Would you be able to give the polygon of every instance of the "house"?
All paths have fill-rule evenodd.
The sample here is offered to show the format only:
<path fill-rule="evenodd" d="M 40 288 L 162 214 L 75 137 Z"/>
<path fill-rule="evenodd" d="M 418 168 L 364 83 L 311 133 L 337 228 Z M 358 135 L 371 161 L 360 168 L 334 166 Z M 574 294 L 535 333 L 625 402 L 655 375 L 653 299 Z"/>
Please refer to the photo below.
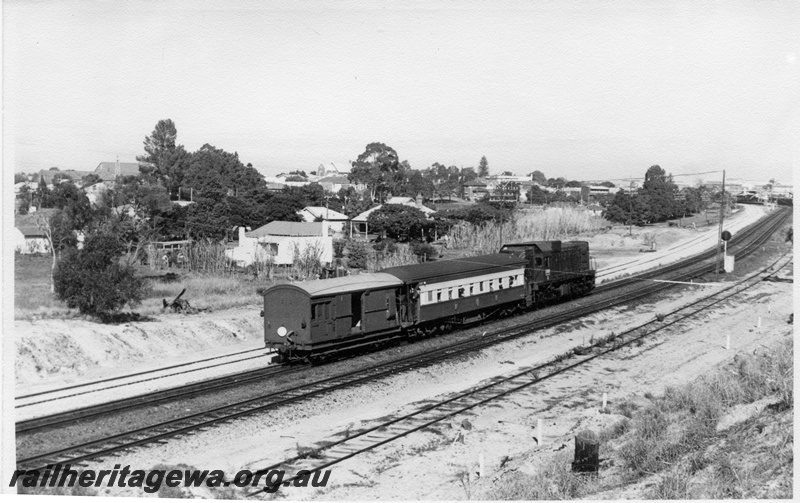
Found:
<path fill-rule="evenodd" d="M 140 174 L 139 163 L 121 162 L 118 161 L 114 162 L 100 162 L 93 173 L 100 177 L 102 181 L 114 181 L 119 176 L 137 176 Z"/>
<path fill-rule="evenodd" d="M 56 210 L 52 209 L 43 209 L 33 213 L 29 213 L 25 215 L 15 215 L 15 226 L 13 234 L 14 251 L 23 254 L 50 253 L 50 248 L 49 241 L 46 236 L 45 232 L 40 227 L 39 223 L 43 220 L 49 219 Z"/>
<path fill-rule="evenodd" d="M 328 222 L 329 231 L 334 233 L 335 237 L 344 238 L 345 225 L 349 218 L 345 214 L 319 206 L 308 206 L 297 212 L 305 222 L 315 222 L 324 221 Z"/>
<path fill-rule="evenodd" d="M 266 187 L 268 192 L 273 193 L 281 193 L 287 185 L 280 183 L 267 182 Z"/>
<path fill-rule="evenodd" d="M 76 184 L 80 184 L 83 177 L 91 173 L 90 171 L 62 170 L 54 167 L 47 170 L 40 170 L 35 176 L 35 182 L 37 185 L 43 181 L 49 188 L 53 188 L 54 184 L 54 178 L 58 175 L 67 176 Z"/>
<path fill-rule="evenodd" d="M 237 247 L 225 251 L 227 256 L 241 266 L 246 266 L 256 262 L 270 262 L 276 265 L 292 265 L 295 259 L 295 255 L 316 254 L 321 263 L 331 263 L 333 259 L 333 238 L 329 235 L 328 222 L 296 222 L 274 221 L 247 233 L 243 227 L 239 227 L 239 242 Z"/>
<path fill-rule="evenodd" d="M 493 202 L 514 203 L 519 202 L 521 190 L 520 187 L 519 182 L 513 181 L 508 181 L 504 182 L 499 182 L 497 186 L 489 192 L 489 201 Z"/>
<path fill-rule="evenodd" d="M 334 176 L 326 176 L 317 180 L 316 184 L 317 183 L 322 186 L 325 191 L 331 193 L 338 193 L 342 188 L 346 188 L 351 186 L 351 185 L 347 176 L 341 175 L 336 175 Z"/>
<path fill-rule="evenodd" d="M 487 183 L 480 179 L 476 179 L 463 183 L 463 191 L 462 195 L 463 199 L 470 201 L 478 201 L 484 198 L 488 192 Z"/>
<path fill-rule="evenodd" d="M 351 220 L 350 231 L 350 237 L 356 236 L 368 238 L 368 225 L 367 221 L 371 213 L 383 207 L 383 205 L 378 205 L 358 215 Z M 416 199 L 409 197 L 391 197 L 384 204 L 399 204 L 414 207 L 422 211 L 428 218 L 437 211 L 422 205 L 422 195 L 418 195 Z"/>

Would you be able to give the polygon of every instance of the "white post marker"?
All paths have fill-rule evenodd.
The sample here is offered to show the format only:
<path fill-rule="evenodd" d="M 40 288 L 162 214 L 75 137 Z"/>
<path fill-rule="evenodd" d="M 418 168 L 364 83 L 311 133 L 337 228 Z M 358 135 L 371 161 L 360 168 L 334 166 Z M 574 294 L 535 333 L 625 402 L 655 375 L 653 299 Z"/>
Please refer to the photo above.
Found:
<path fill-rule="evenodd" d="M 728 350 L 730 349 L 730 333 L 726 334 L 726 342 L 725 349 Z"/>
<path fill-rule="evenodd" d="M 760 329 L 762 324 L 762 320 L 760 316 L 759 315 L 757 322 L 757 328 L 759 328 Z"/>
<path fill-rule="evenodd" d="M 538 445 L 543 445 L 543 424 L 542 419 L 537 419 L 537 437 Z"/>
<path fill-rule="evenodd" d="M 607 394 L 605 391 L 602 396 L 602 410 L 604 411 L 606 410 L 607 402 Z"/>
<path fill-rule="evenodd" d="M 479 455 L 479 477 L 484 479 L 485 475 L 485 460 L 484 453 L 481 451 Z"/>

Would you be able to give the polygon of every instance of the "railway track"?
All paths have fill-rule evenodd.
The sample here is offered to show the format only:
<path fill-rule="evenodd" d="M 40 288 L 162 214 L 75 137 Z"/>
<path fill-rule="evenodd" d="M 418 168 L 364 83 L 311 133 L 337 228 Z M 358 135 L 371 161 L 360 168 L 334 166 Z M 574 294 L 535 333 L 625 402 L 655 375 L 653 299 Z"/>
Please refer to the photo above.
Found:
<path fill-rule="evenodd" d="M 665 283 L 648 283 L 643 287 L 616 295 L 607 299 L 593 296 L 573 302 L 575 309 L 567 313 L 541 315 L 536 321 L 504 329 L 478 339 L 465 340 L 423 355 L 414 355 L 385 364 L 346 373 L 300 386 L 151 425 L 105 438 L 65 448 L 17 459 L 19 468 L 37 468 L 56 463 L 76 463 L 186 433 L 251 414 L 399 372 L 431 365 L 448 358 L 481 349 L 500 342 L 529 334 L 533 330 L 545 328 L 619 304 L 636 300 L 673 286 Z M 130 399 L 144 401 L 123 401 L 89 411 L 93 416 L 81 415 L 81 411 L 75 411 L 75 415 L 45 418 L 35 422 L 17 423 L 17 434 L 31 434 L 69 422 L 99 415 L 111 414 L 124 408 L 135 407 L 144 403 L 151 404 L 155 400 L 171 400 L 175 395 L 164 394 Z M 732 243 L 738 246 L 737 255 L 741 257 L 757 249 L 783 224 L 789 212 L 775 213 L 739 233 Z M 662 267 L 655 272 L 629 277 L 609 285 L 598 286 L 596 293 L 608 292 L 641 282 L 656 275 L 674 280 L 686 280 L 713 270 L 714 264 L 703 263 L 685 270 L 678 264 Z M 714 250 L 700 255 L 700 260 L 706 260 L 715 254 Z M 208 391 L 207 386 L 201 390 L 191 390 L 186 393 Z M 255 374 L 246 378 L 258 379 L 264 377 Z"/>
<path fill-rule="evenodd" d="M 449 396 L 432 404 L 428 404 L 413 411 L 347 434 L 345 438 L 331 442 L 309 453 L 305 453 L 253 471 L 257 474 L 264 474 L 272 470 L 282 470 L 286 473 L 299 474 L 282 481 L 284 486 L 289 486 L 303 470 L 312 473 L 321 471 L 346 460 L 473 409 L 577 368 L 692 317 L 761 283 L 765 273 L 777 265 L 777 270 L 766 275 L 771 277 L 793 260 L 790 256 L 788 262 L 784 255 L 769 266 L 747 278 L 668 313 L 661 320 L 655 319 L 583 348 L 586 352 L 573 350 L 546 363 L 498 379 L 488 384 Z M 261 492 L 274 492 L 275 487 L 265 487 Z"/>

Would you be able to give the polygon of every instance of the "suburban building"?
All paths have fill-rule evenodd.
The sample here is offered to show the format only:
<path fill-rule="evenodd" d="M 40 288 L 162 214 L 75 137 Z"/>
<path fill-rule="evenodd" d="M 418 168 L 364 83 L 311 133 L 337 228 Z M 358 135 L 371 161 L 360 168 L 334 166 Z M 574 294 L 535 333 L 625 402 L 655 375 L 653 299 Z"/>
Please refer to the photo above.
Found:
<path fill-rule="evenodd" d="M 302 255 L 312 253 L 318 255 L 319 261 L 323 264 L 333 262 L 333 239 L 329 234 L 328 222 L 296 222 L 274 221 L 247 233 L 243 227 L 239 227 L 239 240 L 238 247 L 224 251 L 227 256 L 241 266 L 246 266 L 256 262 L 268 262 L 278 265 L 293 265 L 296 253 Z"/>
<path fill-rule="evenodd" d="M 346 223 L 349 219 L 345 214 L 319 206 L 308 206 L 297 212 L 305 222 L 319 222 L 324 221 L 328 222 L 329 232 L 335 235 L 333 236 L 339 238 L 344 237 Z"/>
<path fill-rule="evenodd" d="M 342 188 L 346 188 L 351 186 L 347 176 L 341 175 L 335 175 L 333 176 L 326 176 L 317 180 L 316 184 L 317 183 L 322 186 L 325 191 L 331 193 L 338 193 Z"/>
<path fill-rule="evenodd" d="M 487 183 L 481 179 L 476 179 L 463 183 L 462 199 L 470 201 L 478 201 L 484 198 L 488 194 Z"/>
<path fill-rule="evenodd" d="M 521 190 L 519 182 L 513 181 L 503 181 L 498 183 L 489 193 L 489 202 L 497 202 L 514 203 L 519 202 Z"/>
<path fill-rule="evenodd" d="M 43 181 L 49 188 L 53 188 L 54 184 L 54 178 L 58 175 L 66 175 L 76 184 L 80 184 L 83 177 L 91 173 L 90 171 L 66 170 L 61 170 L 57 168 L 52 168 L 45 170 L 40 170 L 35 176 L 35 184 L 37 185 Z"/>
<path fill-rule="evenodd" d="M 14 252 L 25 254 L 50 253 L 50 248 L 49 242 L 44 231 L 39 224 L 42 220 L 48 220 L 56 210 L 52 209 L 42 209 L 33 213 L 29 213 L 25 215 L 15 215 L 15 227 L 13 233 Z"/>
<path fill-rule="evenodd" d="M 94 171 L 94 174 L 98 175 L 102 181 L 114 181 L 119 176 L 136 176 L 140 174 L 139 163 L 123 162 L 116 161 L 114 162 L 100 162 Z"/>

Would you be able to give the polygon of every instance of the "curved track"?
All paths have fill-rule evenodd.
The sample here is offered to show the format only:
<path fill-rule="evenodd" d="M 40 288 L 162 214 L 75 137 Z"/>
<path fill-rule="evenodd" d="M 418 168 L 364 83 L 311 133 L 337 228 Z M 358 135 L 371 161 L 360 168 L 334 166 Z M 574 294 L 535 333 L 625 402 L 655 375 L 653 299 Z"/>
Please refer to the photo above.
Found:
<path fill-rule="evenodd" d="M 575 302 L 575 309 L 567 313 L 543 315 L 532 322 L 501 330 L 477 339 L 469 339 L 439 349 L 422 356 L 414 355 L 384 364 L 346 373 L 293 388 L 224 406 L 63 449 L 18 459 L 17 463 L 20 468 L 33 468 L 57 463 L 76 462 L 109 454 L 234 419 L 245 415 L 308 398 L 394 373 L 430 365 L 451 357 L 484 348 L 499 342 L 527 335 L 533 330 L 544 328 L 620 304 L 642 298 L 670 287 L 668 283 L 646 283 L 643 287 L 625 291 L 625 287 L 656 277 L 677 281 L 686 280 L 714 270 L 714 264 L 706 262 L 716 254 L 713 250 L 692 259 L 695 265 L 686 269 L 685 261 L 599 287 L 594 291 L 600 293 L 620 290 L 618 294 L 608 298 L 594 295 Z M 777 212 L 741 231 L 731 243 L 737 247 L 737 256 L 742 257 L 759 248 L 786 219 L 788 212 Z M 74 411 L 76 415 L 57 418 L 43 418 L 37 423 L 18 423 L 17 428 L 18 433 L 30 434 L 81 418 L 80 411 Z M 158 393 L 133 399 L 93 410 L 92 415 L 111 414 L 122 409 L 169 398 L 168 393 L 159 397 Z M 195 394 L 208 390 L 207 386 L 200 390 L 186 391 Z M 247 378 L 258 379 L 264 376 L 255 374 Z M 286 369 L 290 372 L 299 369 Z"/>
<path fill-rule="evenodd" d="M 426 405 L 412 412 L 383 421 L 360 430 L 348 433 L 346 437 L 314 450 L 312 454 L 305 453 L 254 471 L 262 474 L 272 470 L 282 470 L 286 473 L 299 473 L 302 469 L 311 473 L 323 470 L 357 455 L 371 450 L 474 408 L 502 398 L 510 394 L 577 368 L 700 313 L 759 284 L 764 278 L 763 274 L 782 261 L 777 270 L 786 266 L 792 259 L 786 262 L 785 255 L 769 266 L 743 280 L 664 315 L 663 321 L 655 319 L 584 348 L 580 351 L 573 350 L 551 361 L 493 381 L 488 384 L 450 396 L 435 403 Z M 300 475 L 281 480 L 287 486 Z M 272 493 L 275 487 L 267 487 L 263 491 Z M 769 273 L 766 277 L 773 276 L 776 272 Z"/>

